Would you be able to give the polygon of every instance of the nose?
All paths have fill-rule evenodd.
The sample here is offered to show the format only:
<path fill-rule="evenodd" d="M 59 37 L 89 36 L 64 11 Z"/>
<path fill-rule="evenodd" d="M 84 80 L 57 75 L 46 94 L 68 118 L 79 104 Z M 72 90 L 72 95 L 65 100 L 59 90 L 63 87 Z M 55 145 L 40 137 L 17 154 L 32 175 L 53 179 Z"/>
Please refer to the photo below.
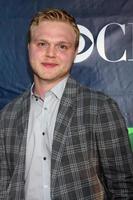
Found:
<path fill-rule="evenodd" d="M 56 50 L 54 46 L 48 46 L 47 50 L 46 51 L 46 56 L 49 57 L 55 57 L 56 53 Z"/>

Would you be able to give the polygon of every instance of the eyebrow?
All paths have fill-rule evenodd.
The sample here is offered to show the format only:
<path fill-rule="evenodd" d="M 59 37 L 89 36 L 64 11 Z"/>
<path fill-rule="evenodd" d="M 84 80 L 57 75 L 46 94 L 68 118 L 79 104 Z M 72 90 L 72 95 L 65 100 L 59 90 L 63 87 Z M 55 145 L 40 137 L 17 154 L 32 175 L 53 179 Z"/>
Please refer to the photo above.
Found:
<path fill-rule="evenodd" d="M 73 44 L 70 42 L 66 42 L 68 41 L 60 40 L 62 41 L 58 41 L 54 44 L 64 44 L 72 46 Z M 50 41 L 43 39 L 34 39 L 31 41 L 38 42 L 45 42 L 50 43 Z"/>

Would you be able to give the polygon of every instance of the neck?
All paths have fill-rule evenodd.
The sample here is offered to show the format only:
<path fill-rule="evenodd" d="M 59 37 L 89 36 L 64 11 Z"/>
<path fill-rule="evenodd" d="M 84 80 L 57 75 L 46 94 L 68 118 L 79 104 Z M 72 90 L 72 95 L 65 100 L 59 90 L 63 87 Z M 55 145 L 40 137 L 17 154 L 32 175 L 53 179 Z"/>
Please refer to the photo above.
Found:
<path fill-rule="evenodd" d="M 53 81 L 49 81 L 39 80 L 35 78 L 34 81 L 35 86 L 34 90 L 35 94 L 40 95 L 38 96 L 43 97 L 47 91 L 48 92 L 50 90 L 62 80 L 66 77 L 61 78 L 63 79 L 58 79 L 58 80 L 51 82 Z"/>

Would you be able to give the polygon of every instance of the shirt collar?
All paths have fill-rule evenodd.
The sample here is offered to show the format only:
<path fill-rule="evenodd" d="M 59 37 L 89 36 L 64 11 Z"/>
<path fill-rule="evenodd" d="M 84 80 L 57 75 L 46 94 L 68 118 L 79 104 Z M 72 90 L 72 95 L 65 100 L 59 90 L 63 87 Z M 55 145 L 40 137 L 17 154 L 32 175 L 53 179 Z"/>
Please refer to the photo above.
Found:
<path fill-rule="evenodd" d="M 68 76 L 66 77 L 62 80 L 50 90 L 44 95 L 46 96 L 50 94 L 48 93 L 53 93 L 56 97 L 57 98 L 60 100 L 63 94 L 66 84 L 67 80 L 68 80 Z M 41 97 L 34 93 L 34 82 L 31 87 L 31 97 L 34 97 L 36 100 L 39 99 L 43 101 L 43 99 Z"/>

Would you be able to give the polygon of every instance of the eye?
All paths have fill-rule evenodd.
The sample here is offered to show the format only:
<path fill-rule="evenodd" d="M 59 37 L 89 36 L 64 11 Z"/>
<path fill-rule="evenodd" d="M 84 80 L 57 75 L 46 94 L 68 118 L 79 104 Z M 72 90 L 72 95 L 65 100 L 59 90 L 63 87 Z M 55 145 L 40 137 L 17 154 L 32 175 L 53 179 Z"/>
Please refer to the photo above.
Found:
<path fill-rule="evenodd" d="M 68 50 L 69 47 L 65 44 L 59 44 L 58 47 L 59 50 L 64 51 Z"/>
<path fill-rule="evenodd" d="M 60 44 L 59 47 L 61 49 L 68 49 L 68 47 L 66 45 L 62 44 Z"/>
<path fill-rule="evenodd" d="M 48 45 L 48 43 L 44 42 L 38 42 L 37 45 L 39 47 L 47 47 Z"/>

